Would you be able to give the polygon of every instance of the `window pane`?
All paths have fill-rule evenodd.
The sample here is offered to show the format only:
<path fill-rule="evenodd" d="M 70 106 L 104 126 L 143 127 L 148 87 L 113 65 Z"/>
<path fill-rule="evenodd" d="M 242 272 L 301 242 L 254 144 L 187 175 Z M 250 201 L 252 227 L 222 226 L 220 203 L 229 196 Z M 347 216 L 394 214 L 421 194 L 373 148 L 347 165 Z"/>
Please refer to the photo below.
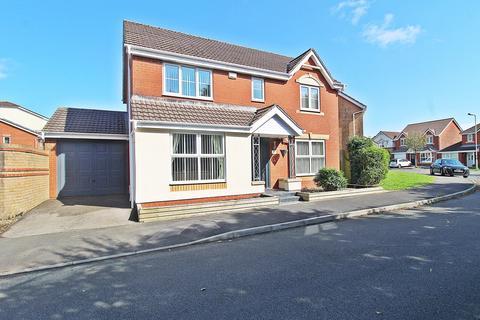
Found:
<path fill-rule="evenodd" d="M 297 174 L 306 174 L 310 173 L 310 159 L 308 158 L 297 158 L 296 161 L 296 170 Z"/>
<path fill-rule="evenodd" d="M 308 88 L 306 87 L 301 87 L 301 108 L 309 108 L 309 97 Z"/>
<path fill-rule="evenodd" d="M 194 68 L 186 67 L 182 67 L 182 94 L 186 96 L 194 96 L 196 95 L 195 82 L 195 70 Z"/>
<path fill-rule="evenodd" d="M 323 155 L 323 142 L 312 142 L 312 155 Z"/>
<path fill-rule="evenodd" d="M 223 154 L 223 136 L 219 135 L 202 135 L 201 138 L 201 153 L 204 154 Z"/>
<path fill-rule="evenodd" d="M 310 108 L 317 110 L 319 110 L 319 92 L 318 88 L 310 88 Z"/>
<path fill-rule="evenodd" d="M 222 157 L 218 158 L 202 158 L 200 159 L 201 165 L 201 180 L 213 180 L 224 179 L 224 159 L 225 158 Z"/>
<path fill-rule="evenodd" d="M 170 65 L 166 65 L 165 67 L 166 75 L 165 73 L 166 92 L 173 93 L 179 93 L 179 68 L 178 66 Z"/>
<path fill-rule="evenodd" d="M 211 97 L 211 71 L 200 70 L 198 71 L 199 83 L 199 95 L 203 97 Z"/>
<path fill-rule="evenodd" d="M 196 135 L 192 134 L 173 134 L 173 153 L 176 154 L 196 154 Z"/>
<path fill-rule="evenodd" d="M 264 99 L 263 86 L 264 88 L 263 83 L 264 83 L 263 79 L 258 79 L 254 78 L 253 80 L 252 78 L 253 86 L 253 98 L 258 100 L 262 100 Z"/>
<path fill-rule="evenodd" d="M 185 173 L 184 158 L 172 158 L 172 180 L 175 181 L 184 181 L 185 177 Z"/>
<path fill-rule="evenodd" d="M 324 158 L 312 158 L 311 160 L 312 172 L 310 172 L 315 174 L 322 168 L 324 168 L 324 162 L 325 162 Z"/>
<path fill-rule="evenodd" d="M 198 180 L 198 158 L 185 158 L 185 171 L 186 181 L 197 180 Z"/>
<path fill-rule="evenodd" d="M 296 152 L 297 155 L 309 155 L 309 143 L 306 141 L 297 141 Z"/>

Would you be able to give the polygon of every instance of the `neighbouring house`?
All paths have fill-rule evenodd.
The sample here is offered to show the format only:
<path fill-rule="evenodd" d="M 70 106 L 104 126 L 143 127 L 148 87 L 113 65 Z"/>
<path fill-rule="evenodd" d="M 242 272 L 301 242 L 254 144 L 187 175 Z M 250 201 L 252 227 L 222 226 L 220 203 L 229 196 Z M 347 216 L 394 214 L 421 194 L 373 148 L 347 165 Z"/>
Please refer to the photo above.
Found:
<path fill-rule="evenodd" d="M 396 137 L 400 134 L 400 132 L 392 131 L 379 131 L 372 139 L 376 145 L 385 149 L 389 151 L 389 152 L 393 152 L 395 145 L 394 141 Z"/>
<path fill-rule="evenodd" d="M 394 148 L 392 152 L 395 159 L 406 159 L 419 165 L 428 165 L 437 159 L 440 150 L 457 143 L 461 141 L 461 134 L 462 130 L 460 126 L 454 118 L 443 119 L 409 124 L 394 138 Z M 419 133 L 425 136 L 425 146 L 416 153 L 408 148 L 406 142 L 408 135 L 413 133 Z"/>
<path fill-rule="evenodd" d="M 314 49 L 309 49 L 295 58 L 137 23 L 125 21 L 123 39 L 123 101 L 127 107 L 127 112 L 74 109 L 58 109 L 44 129 L 46 144 L 51 153 L 51 170 L 56 172 L 53 176 L 51 196 L 119 193 L 118 184 L 130 193 L 132 204 L 149 207 L 257 197 L 267 189 L 297 190 L 313 186 L 313 176 L 322 167 L 340 169 L 341 154 L 350 136 L 363 134 L 363 116 L 366 106 L 343 92 L 344 84 L 334 79 Z M 107 187 L 97 187 L 100 182 Z"/>
<path fill-rule="evenodd" d="M 462 140 L 459 142 L 440 150 L 439 154 L 444 158 L 457 159 L 465 165 L 469 167 L 475 167 L 475 161 L 479 161 L 478 160 L 480 156 L 478 145 L 477 148 L 477 157 L 475 160 L 475 134 L 477 135 L 477 143 L 480 143 L 480 125 L 477 125 L 477 132 L 475 133 L 475 125 L 467 129 L 462 132 Z"/>
<path fill-rule="evenodd" d="M 7 101 L 0 101 L 0 143 L 22 145 L 37 148 L 39 147 L 40 137 L 40 132 L 46 123 L 48 118 L 21 106 Z"/>

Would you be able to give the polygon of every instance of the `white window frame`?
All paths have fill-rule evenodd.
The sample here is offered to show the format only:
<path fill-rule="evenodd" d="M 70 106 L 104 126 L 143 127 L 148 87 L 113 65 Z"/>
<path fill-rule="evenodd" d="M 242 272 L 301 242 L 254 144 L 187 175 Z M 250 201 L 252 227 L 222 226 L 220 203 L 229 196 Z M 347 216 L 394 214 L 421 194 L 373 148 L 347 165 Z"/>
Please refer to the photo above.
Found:
<path fill-rule="evenodd" d="M 324 164 L 323 168 L 327 167 L 326 166 L 326 154 L 325 147 L 326 141 L 324 140 L 310 140 L 296 139 L 295 142 L 295 160 L 296 176 L 312 176 L 316 175 L 317 172 L 304 173 L 298 173 L 297 170 L 297 159 L 300 158 L 304 158 L 302 159 L 308 158 L 310 161 L 310 172 L 312 168 L 312 158 L 315 158 L 324 159 Z M 298 147 L 297 143 L 299 142 L 308 142 L 309 146 L 309 154 L 307 155 L 298 155 Z M 323 155 L 312 155 L 312 142 L 321 142 L 322 144 L 322 151 Z"/>
<path fill-rule="evenodd" d="M 467 134 L 467 138 L 466 141 L 467 143 L 471 143 L 474 142 L 474 134 Z"/>
<path fill-rule="evenodd" d="M 426 137 L 426 144 L 433 145 L 434 143 L 434 139 L 433 135 L 429 134 L 427 134 Z"/>
<path fill-rule="evenodd" d="M 2 143 L 5 144 L 11 144 L 11 136 L 9 135 L 4 135 L 2 138 Z M 6 142 L 6 139 L 8 139 L 8 142 Z"/>
<path fill-rule="evenodd" d="M 180 131 L 176 132 L 172 132 L 170 135 L 170 185 L 200 184 L 209 183 L 217 183 L 226 182 L 226 154 L 225 135 L 217 132 L 197 132 Z M 172 160 L 175 158 L 197 158 L 197 166 L 198 170 L 197 175 L 198 175 L 196 180 L 174 181 L 173 176 Z M 217 179 L 201 180 L 201 157 L 214 158 L 224 158 L 224 170 L 223 179 Z M 196 154 L 174 154 L 173 142 L 173 138 L 174 134 L 188 134 L 196 136 Z M 215 135 L 223 137 L 222 138 L 223 149 L 222 147 L 223 154 L 201 154 L 201 135 Z"/>
<path fill-rule="evenodd" d="M 407 138 L 404 137 L 400 138 L 400 146 L 406 146 L 406 139 Z"/>
<path fill-rule="evenodd" d="M 265 82 L 263 78 L 253 77 L 251 79 L 251 100 L 257 102 L 264 102 L 265 100 Z M 262 99 L 255 98 L 254 95 L 254 81 L 256 80 L 261 81 L 262 85 Z"/>
<path fill-rule="evenodd" d="M 170 96 L 187 98 L 213 101 L 213 74 L 212 70 L 197 67 L 189 65 L 176 64 L 172 63 L 163 63 L 162 87 L 162 91 L 164 96 Z M 190 96 L 182 94 L 182 67 L 191 68 L 195 69 L 195 96 Z M 178 79 L 179 92 L 177 93 L 168 92 L 166 89 L 166 70 L 167 66 L 171 66 L 178 67 L 179 71 L 179 75 Z M 200 96 L 200 90 L 199 75 L 199 71 L 202 71 L 210 73 L 210 96 L 208 97 Z"/>
<path fill-rule="evenodd" d="M 423 151 L 425 152 L 420 152 L 420 163 L 432 163 L 433 159 L 433 155 L 432 152 L 428 151 Z M 429 155 L 429 157 L 424 157 L 424 155 Z"/>
<path fill-rule="evenodd" d="M 321 87 L 304 85 L 300 85 L 299 93 L 300 95 L 300 110 L 304 111 L 321 113 L 321 103 L 320 105 L 321 97 Z M 311 88 L 319 90 L 318 91 L 318 109 L 314 109 L 311 105 Z M 303 105 L 302 92 L 302 88 L 307 88 L 308 90 L 308 107 L 304 107 Z"/>

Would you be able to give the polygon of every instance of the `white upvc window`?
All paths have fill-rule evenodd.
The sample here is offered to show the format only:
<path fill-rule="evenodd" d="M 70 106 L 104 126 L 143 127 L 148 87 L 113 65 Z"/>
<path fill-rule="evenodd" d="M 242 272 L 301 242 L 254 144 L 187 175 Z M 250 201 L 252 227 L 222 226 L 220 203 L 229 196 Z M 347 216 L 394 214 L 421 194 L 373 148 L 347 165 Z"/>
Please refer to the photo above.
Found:
<path fill-rule="evenodd" d="M 295 154 L 295 171 L 297 176 L 315 175 L 320 169 L 325 167 L 325 140 L 296 140 Z"/>
<path fill-rule="evenodd" d="M 432 161 L 432 152 L 427 151 L 425 152 L 421 152 L 420 155 L 420 162 L 423 163 L 431 163 Z"/>
<path fill-rule="evenodd" d="M 190 66 L 178 65 L 166 63 L 164 65 L 164 72 L 163 91 L 164 95 L 169 95 L 202 99 L 211 100 L 213 96 L 212 74 L 211 70 L 207 70 Z"/>
<path fill-rule="evenodd" d="M 400 138 L 400 146 L 406 146 L 406 138 Z"/>
<path fill-rule="evenodd" d="M 442 155 L 442 159 L 452 159 L 459 160 L 459 156 L 458 153 L 451 152 L 453 153 L 443 153 Z"/>
<path fill-rule="evenodd" d="M 474 142 L 474 134 L 467 134 L 467 140 L 465 141 L 470 142 Z"/>
<path fill-rule="evenodd" d="M 225 156 L 224 135 L 215 134 L 172 133 L 172 158 L 171 162 L 172 166 L 172 183 L 176 184 L 214 182 L 225 182 Z"/>
<path fill-rule="evenodd" d="M 263 102 L 264 102 L 264 79 L 253 77 L 252 78 L 252 101 Z"/>
<path fill-rule="evenodd" d="M 320 88 L 318 87 L 309 86 L 301 85 L 300 88 L 300 103 L 301 101 L 300 109 L 303 110 L 311 111 L 320 112 Z"/>
<path fill-rule="evenodd" d="M 426 144 L 430 144 L 430 145 L 434 144 L 434 140 L 433 135 L 427 135 L 426 138 Z"/>
<path fill-rule="evenodd" d="M 2 141 L 2 143 L 6 144 L 10 144 L 11 142 L 11 137 L 9 136 L 3 136 Z"/>

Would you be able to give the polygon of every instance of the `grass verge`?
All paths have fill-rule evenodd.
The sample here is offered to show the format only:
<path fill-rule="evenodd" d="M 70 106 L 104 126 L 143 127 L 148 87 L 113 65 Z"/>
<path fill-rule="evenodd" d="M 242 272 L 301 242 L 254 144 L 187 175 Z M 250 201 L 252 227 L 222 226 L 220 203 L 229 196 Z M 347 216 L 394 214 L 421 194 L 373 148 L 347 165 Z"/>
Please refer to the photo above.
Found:
<path fill-rule="evenodd" d="M 424 186 L 434 182 L 435 177 L 431 176 L 417 173 L 410 172 L 394 171 L 389 171 L 386 178 L 379 185 L 386 190 L 401 190 L 418 187 Z"/>

